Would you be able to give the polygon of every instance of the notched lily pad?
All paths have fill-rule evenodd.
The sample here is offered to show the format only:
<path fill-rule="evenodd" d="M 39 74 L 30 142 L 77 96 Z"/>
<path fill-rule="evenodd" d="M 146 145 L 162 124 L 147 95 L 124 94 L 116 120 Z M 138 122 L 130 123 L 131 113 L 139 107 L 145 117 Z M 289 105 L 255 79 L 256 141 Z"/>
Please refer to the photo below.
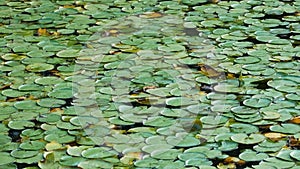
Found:
<path fill-rule="evenodd" d="M 54 69 L 54 65 L 49 64 L 45 63 L 32 63 L 34 64 L 30 64 L 26 66 L 26 70 L 32 72 L 42 72 Z"/>
<path fill-rule="evenodd" d="M 81 153 L 83 157 L 88 158 L 104 158 L 113 156 L 117 155 L 117 152 L 116 152 L 104 147 L 97 147 L 93 148 L 90 148 L 85 150 Z"/>
<path fill-rule="evenodd" d="M 239 158 L 243 160 L 248 162 L 257 161 L 261 161 L 269 157 L 268 154 L 264 153 L 258 153 L 248 149 L 246 150 L 239 155 Z"/>
<path fill-rule="evenodd" d="M 254 134 L 246 135 L 248 134 L 238 133 L 240 134 L 236 134 L 232 136 L 231 137 L 232 140 L 238 143 L 245 144 L 254 144 L 259 143 L 265 140 L 265 137 L 261 134 Z"/>
<path fill-rule="evenodd" d="M 172 106 L 185 106 L 195 104 L 199 103 L 198 102 L 190 98 L 184 97 L 174 97 L 166 99 L 166 104 Z"/>
<path fill-rule="evenodd" d="M 71 49 L 67 49 L 60 51 L 56 54 L 58 57 L 67 58 L 74 58 L 78 57 L 79 53 L 79 50 Z"/>

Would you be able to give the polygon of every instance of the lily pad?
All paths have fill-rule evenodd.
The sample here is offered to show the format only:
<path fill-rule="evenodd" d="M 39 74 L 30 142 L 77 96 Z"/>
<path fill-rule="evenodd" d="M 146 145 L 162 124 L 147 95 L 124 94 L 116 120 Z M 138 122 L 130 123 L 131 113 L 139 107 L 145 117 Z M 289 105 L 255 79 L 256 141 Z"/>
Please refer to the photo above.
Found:
<path fill-rule="evenodd" d="M 299 161 L 300 161 L 300 150 L 293 150 L 292 152 L 291 150 L 290 156 L 295 159 Z"/>
<path fill-rule="evenodd" d="M 265 140 L 265 137 L 263 135 L 259 134 L 254 134 L 246 135 L 248 134 L 238 133 L 240 134 L 236 134 L 232 136 L 231 137 L 232 140 L 238 143 L 245 144 L 254 144 L 259 143 Z"/>
<path fill-rule="evenodd" d="M 29 100 L 25 100 L 23 101 L 19 101 L 14 104 L 14 106 L 18 109 L 26 110 L 33 109 L 39 109 L 39 108 L 36 103 L 35 101 Z"/>
<path fill-rule="evenodd" d="M 290 134 L 294 134 L 300 132 L 300 126 L 296 124 L 283 123 L 285 124 L 278 125 L 274 125 L 270 127 L 270 129 L 271 131 L 285 133 Z"/>
<path fill-rule="evenodd" d="M 30 64 L 26 66 L 26 70 L 32 72 L 42 72 L 54 69 L 54 66 L 50 64 L 44 63 L 32 63 L 34 64 Z"/>
<path fill-rule="evenodd" d="M 9 153 L 5 152 L 0 152 L 1 160 L 0 161 L 0 165 L 3 165 L 11 163 L 15 161 L 15 158 L 10 155 Z"/>
<path fill-rule="evenodd" d="M 269 157 L 268 154 L 264 153 L 258 153 L 248 149 L 246 150 L 239 155 L 239 158 L 243 160 L 248 162 L 257 161 L 261 161 Z"/>
<path fill-rule="evenodd" d="M 73 98 L 73 89 L 71 88 L 59 88 L 61 89 L 54 90 L 48 93 L 48 96 L 59 99 L 66 99 Z"/>
<path fill-rule="evenodd" d="M 91 148 L 87 149 L 82 152 L 82 156 L 86 158 L 104 158 L 113 156 L 117 155 L 117 153 L 109 149 L 102 147 L 94 147 L 96 148 Z"/>
<path fill-rule="evenodd" d="M 78 57 L 79 53 L 79 51 L 74 49 L 67 49 L 60 51 L 56 54 L 58 57 L 67 58 L 74 58 Z"/>
<path fill-rule="evenodd" d="M 66 102 L 66 101 L 58 99 L 50 98 L 45 98 L 40 100 L 36 103 L 39 105 L 43 107 L 53 108 L 54 107 L 59 107 L 65 104 Z"/>
<path fill-rule="evenodd" d="M 85 161 L 81 161 L 78 165 L 78 167 L 80 167 L 84 169 L 91 169 L 100 168 L 109 169 L 113 167 L 113 164 L 105 161 L 99 160 L 87 160 Z"/>
<path fill-rule="evenodd" d="M 20 159 L 32 157 L 38 154 L 40 152 L 38 151 L 32 151 L 18 150 L 14 150 L 11 152 L 11 156 L 15 157 L 16 158 L 20 158 Z"/>
<path fill-rule="evenodd" d="M 77 166 L 82 162 L 86 160 L 85 158 L 80 157 L 64 156 L 60 158 L 59 162 L 61 165 L 68 166 L 75 166 L 73 167 Z"/>
<path fill-rule="evenodd" d="M 174 119 L 160 116 L 156 116 L 158 117 L 151 117 L 144 121 L 143 124 L 147 126 L 162 127 L 169 126 L 175 123 L 175 120 Z"/>
<path fill-rule="evenodd" d="M 174 97 L 166 99 L 166 104 L 172 106 L 185 106 L 194 104 L 198 104 L 196 103 L 198 102 L 190 98 L 184 97 Z"/>
<path fill-rule="evenodd" d="M 270 99 L 262 98 L 250 98 L 252 99 L 247 99 L 243 101 L 243 104 L 249 107 L 259 108 L 263 107 L 267 107 L 271 102 L 271 100 Z"/>

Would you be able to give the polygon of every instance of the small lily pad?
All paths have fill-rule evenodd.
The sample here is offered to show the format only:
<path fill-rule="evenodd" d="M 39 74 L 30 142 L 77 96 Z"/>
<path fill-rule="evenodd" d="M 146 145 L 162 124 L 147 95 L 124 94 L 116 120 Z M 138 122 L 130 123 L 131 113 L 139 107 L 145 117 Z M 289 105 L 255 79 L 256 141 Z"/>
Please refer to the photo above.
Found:
<path fill-rule="evenodd" d="M 11 163 L 15 161 L 15 157 L 14 159 L 9 153 L 5 152 L 0 152 L 1 159 L 0 162 L 0 166 Z"/>
<path fill-rule="evenodd" d="M 25 142 L 24 142 L 20 144 L 20 148 L 22 148 L 24 150 L 39 150 L 44 148 L 45 144 L 44 142 L 38 141 L 27 141 Z"/>
<path fill-rule="evenodd" d="M 39 105 L 43 107 L 53 108 L 54 107 L 60 107 L 60 106 L 65 104 L 66 102 L 66 101 L 58 99 L 50 98 L 45 98 L 40 100 L 36 103 Z"/>
<path fill-rule="evenodd" d="M 249 107 L 259 108 L 263 107 L 267 107 L 271 102 L 271 100 L 270 99 L 262 98 L 249 98 L 251 99 L 247 99 L 243 101 L 243 104 Z"/>
<path fill-rule="evenodd" d="M 42 72 L 54 69 L 54 66 L 50 64 L 44 63 L 32 63 L 34 64 L 30 64 L 26 66 L 26 70 L 32 72 Z"/>
<path fill-rule="evenodd" d="M 248 149 L 246 150 L 239 155 L 239 158 L 243 160 L 248 162 L 257 161 L 261 161 L 269 157 L 268 154 L 264 153 L 258 153 Z"/>
<path fill-rule="evenodd" d="M 85 169 L 90 169 L 101 168 L 108 169 L 113 168 L 113 164 L 105 161 L 99 160 L 87 160 L 85 161 L 81 161 L 78 165 L 78 167 Z"/>
<path fill-rule="evenodd" d="M 185 138 L 178 138 L 175 136 L 170 136 L 167 138 L 167 142 L 172 145 L 179 147 L 189 147 L 199 145 L 201 143 L 200 140 L 194 137 L 188 136 L 183 137 Z"/>
<path fill-rule="evenodd" d="M 148 126 L 161 127 L 169 126 L 175 123 L 175 120 L 174 119 L 160 116 L 156 116 L 158 117 L 151 117 L 144 121 L 143 124 Z"/>
<path fill-rule="evenodd" d="M 196 103 L 198 102 L 190 98 L 184 97 L 174 97 L 166 99 L 166 104 L 172 106 L 185 106 L 194 104 L 198 104 Z"/>
<path fill-rule="evenodd" d="M 48 93 L 48 96 L 59 99 L 68 99 L 73 97 L 73 89 L 71 88 L 59 88 L 61 89 L 54 90 Z"/>
<path fill-rule="evenodd" d="M 68 156 L 64 156 L 60 158 L 59 162 L 61 165 L 68 166 L 74 166 L 74 167 L 79 165 L 81 161 L 82 162 L 86 160 L 86 159 L 82 157 L 76 157 Z"/>
<path fill-rule="evenodd" d="M 38 151 L 32 151 L 18 150 L 14 150 L 11 152 L 11 156 L 15 157 L 16 158 L 20 158 L 20 159 L 32 157 L 38 154 L 40 152 Z"/>
<path fill-rule="evenodd" d="M 82 156 L 86 158 L 104 158 L 113 156 L 117 155 L 117 152 L 115 152 L 107 148 L 101 147 L 94 147 L 96 148 L 91 148 L 87 149 L 82 152 Z"/>
<path fill-rule="evenodd" d="M 52 85 L 57 84 L 63 82 L 63 80 L 57 77 L 50 76 L 48 77 L 42 77 L 35 80 L 35 83 L 42 85 Z"/>
<path fill-rule="evenodd" d="M 27 127 L 34 127 L 35 125 L 35 123 L 30 121 L 24 120 L 16 120 L 14 121 L 10 121 L 8 124 L 8 126 L 12 129 L 18 130 L 23 129 L 25 129 Z"/>
<path fill-rule="evenodd" d="M 39 109 L 39 108 L 36 103 L 35 101 L 29 100 L 25 100 L 23 101 L 19 101 L 14 104 L 14 106 L 18 109 L 26 110 L 33 109 Z"/>
<path fill-rule="evenodd" d="M 231 124 L 230 127 L 231 131 L 237 133 L 244 133 L 248 134 L 253 133 L 257 133 L 259 131 L 258 127 L 254 126 L 250 124 L 238 123 L 233 123 L 235 124 Z"/>
<path fill-rule="evenodd" d="M 67 58 L 73 58 L 78 57 L 79 53 L 79 51 L 74 49 L 67 49 L 60 51 L 56 54 L 58 57 Z"/>
<path fill-rule="evenodd" d="M 296 124 L 295 124 L 283 123 L 285 124 L 275 125 L 271 126 L 270 129 L 271 131 L 285 133 L 290 134 L 294 134 L 300 132 L 300 126 Z"/>
<path fill-rule="evenodd" d="M 300 161 L 300 150 L 292 150 L 290 154 L 291 157 L 299 161 Z"/>
<path fill-rule="evenodd" d="M 158 149 L 152 152 L 151 153 L 151 157 L 157 159 L 169 160 L 173 160 L 177 158 L 177 157 L 181 152 L 180 150 L 174 149 L 165 150 L 161 149 Z"/>
<path fill-rule="evenodd" d="M 232 136 L 231 137 L 232 140 L 238 143 L 245 144 L 254 144 L 259 143 L 265 140 L 265 137 L 261 134 L 252 134 L 248 135 L 243 133 L 238 133 L 240 134 L 236 134 Z"/>

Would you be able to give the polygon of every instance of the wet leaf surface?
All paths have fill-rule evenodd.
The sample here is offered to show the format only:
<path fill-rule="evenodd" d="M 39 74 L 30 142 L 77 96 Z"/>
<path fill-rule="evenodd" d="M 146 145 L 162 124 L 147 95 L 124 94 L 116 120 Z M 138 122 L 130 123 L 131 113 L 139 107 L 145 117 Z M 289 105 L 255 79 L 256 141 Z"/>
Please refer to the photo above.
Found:
<path fill-rule="evenodd" d="M 299 161 L 299 120 L 300 112 L 299 67 L 299 1 L 258 1 L 254 0 L 230 1 L 211 0 L 131 1 L 21 1 L 23 2 L 3 0 L 0 4 L 1 35 L 0 80 L 0 144 L 0 168 L 82 168 L 86 169 L 103 168 L 250 168 L 258 169 L 279 168 L 297 168 Z"/>

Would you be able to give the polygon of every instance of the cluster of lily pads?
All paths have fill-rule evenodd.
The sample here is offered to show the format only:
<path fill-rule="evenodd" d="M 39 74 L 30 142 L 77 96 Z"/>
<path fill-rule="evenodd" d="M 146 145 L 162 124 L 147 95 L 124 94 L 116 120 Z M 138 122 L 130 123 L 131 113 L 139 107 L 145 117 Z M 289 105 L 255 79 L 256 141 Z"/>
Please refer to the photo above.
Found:
<path fill-rule="evenodd" d="M 296 169 L 300 167 L 300 88 L 300 47 L 300 1 L 294 0 L 244 0 L 240 1 L 178 0 L 165 1 L 149 0 L 134 1 L 112 0 L 53 1 L 49 0 L 23 1 L 15 1 L 1 0 L 0 5 L 0 33 L 1 37 L 0 60 L 0 107 L 0 168 L 25 168 L 29 169 L 80 168 L 88 169 L 103 168 L 162 168 L 218 169 L 237 168 L 260 169 L 292 168 Z"/>

